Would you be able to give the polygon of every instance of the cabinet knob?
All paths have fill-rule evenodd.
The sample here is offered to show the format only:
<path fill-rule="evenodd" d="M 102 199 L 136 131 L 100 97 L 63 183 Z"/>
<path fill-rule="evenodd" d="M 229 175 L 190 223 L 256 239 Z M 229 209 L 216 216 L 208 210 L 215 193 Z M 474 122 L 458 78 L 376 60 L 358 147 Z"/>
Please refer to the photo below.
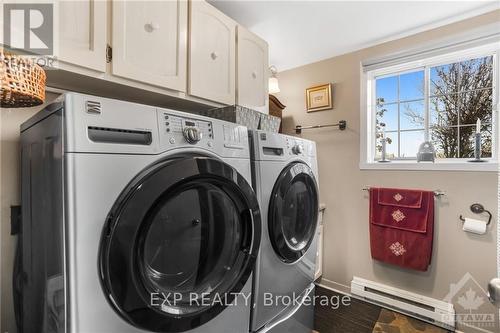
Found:
<path fill-rule="evenodd" d="M 151 22 L 146 24 L 145 23 L 144 28 L 146 31 L 151 33 L 152 32 L 159 29 L 159 24 Z"/>
<path fill-rule="evenodd" d="M 252 73 L 251 75 L 254 80 L 255 78 L 256 80 L 257 76 L 256 72 L 252 72 Z"/>
<path fill-rule="evenodd" d="M 210 55 L 210 56 L 213 60 L 217 59 L 218 56 L 216 52 L 212 52 Z"/>

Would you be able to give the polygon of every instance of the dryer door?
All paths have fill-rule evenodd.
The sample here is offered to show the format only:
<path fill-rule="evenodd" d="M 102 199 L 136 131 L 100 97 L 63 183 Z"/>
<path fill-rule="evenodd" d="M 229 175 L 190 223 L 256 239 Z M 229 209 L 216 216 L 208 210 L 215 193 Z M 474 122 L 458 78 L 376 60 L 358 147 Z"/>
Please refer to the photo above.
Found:
<path fill-rule="evenodd" d="M 173 158 L 162 161 L 146 169 L 133 180 L 121 194 L 109 214 L 102 236 L 100 252 L 100 270 L 102 285 L 110 304 L 126 321 L 141 329 L 157 332 L 176 332 L 188 330 L 202 325 L 214 317 L 233 301 L 236 293 L 240 292 L 252 272 L 260 241 L 260 215 L 257 200 L 251 187 L 235 169 L 222 161 L 210 158 L 192 156 Z"/>
<path fill-rule="evenodd" d="M 275 184 L 272 192 L 269 207 L 268 222 L 269 234 L 272 245 L 281 260 L 287 263 L 293 263 L 300 259 L 305 253 L 314 239 L 318 216 L 318 195 L 317 184 L 313 172 L 309 166 L 300 162 L 296 162 L 290 164 L 282 171 Z"/>

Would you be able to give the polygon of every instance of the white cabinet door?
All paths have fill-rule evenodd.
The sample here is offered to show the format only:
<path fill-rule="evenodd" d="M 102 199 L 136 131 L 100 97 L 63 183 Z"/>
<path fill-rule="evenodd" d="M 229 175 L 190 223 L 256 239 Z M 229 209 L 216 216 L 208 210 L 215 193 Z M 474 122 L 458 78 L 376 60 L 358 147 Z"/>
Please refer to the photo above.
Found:
<path fill-rule="evenodd" d="M 191 7 L 190 14 L 190 55 L 189 94 L 198 97 L 226 104 L 235 104 L 235 55 L 236 23 L 212 6 L 204 1 L 193 1 L 189 3 Z"/>
<path fill-rule="evenodd" d="M 102 72 L 106 71 L 106 39 L 107 31 L 106 27 L 107 13 L 107 5 L 106 1 L 100 0 L 86 0 L 66 1 L 62 0 L 56 2 L 57 9 L 58 23 L 59 48 L 58 57 L 61 61 Z"/>
<path fill-rule="evenodd" d="M 266 42 L 243 27 L 238 26 L 237 39 L 237 57 L 238 61 L 237 70 L 237 104 L 268 113 L 268 46 Z"/>
<path fill-rule="evenodd" d="M 187 28 L 187 1 L 183 0 L 161 1 L 129 1 L 117 0 L 113 2 L 112 45 L 113 50 L 112 69 L 112 74 L 126 78 L 179 91 L 186 91 Z"/>

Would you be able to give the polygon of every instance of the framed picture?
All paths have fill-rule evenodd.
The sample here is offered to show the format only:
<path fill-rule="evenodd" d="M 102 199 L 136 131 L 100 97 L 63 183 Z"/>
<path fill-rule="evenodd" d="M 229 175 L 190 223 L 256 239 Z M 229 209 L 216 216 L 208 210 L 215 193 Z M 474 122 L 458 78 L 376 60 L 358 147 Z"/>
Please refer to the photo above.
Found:
<path fill-rule="evenodd" d="M 326 84 L 322 85 L 316 86 L 306 89 L 306 104 L 307 112 L 311 112 L 331 109 L 333 108 L 332 93 L 332 84 Z"/>

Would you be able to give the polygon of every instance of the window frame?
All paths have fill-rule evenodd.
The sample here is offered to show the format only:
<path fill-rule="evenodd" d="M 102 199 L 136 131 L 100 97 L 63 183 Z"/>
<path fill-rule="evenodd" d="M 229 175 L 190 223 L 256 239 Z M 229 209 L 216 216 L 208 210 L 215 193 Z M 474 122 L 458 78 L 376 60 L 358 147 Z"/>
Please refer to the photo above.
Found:
<path fill-rule="evenodd" d="M 499 153 L 498 120 L 500 86 L 500 41 L 484 45 L 415 60 L 405 61 L 401 58 L 401 63 L 365 71 L 361 65 L 361 102 L 362 108 L 361 121 L 362 129 L 361 133 L 360 165 L 361 169 L 445 170 L 462 170 L 466 171 L 473 170 L 497 171 Z M 450 64 L 475 58 L 493 56 L 493 85 L 492 122 L 492 157 L 486 158 L 487 162 L 483 163 L 469 163 L 470 158 L 446 158 L 436 159 L 436 163 L 418 163 L 416 158 L 400 158 L 391 160 L 391 163 L 377 163 L 376 156 L 376 78 L 387 77 L 424 70 L 424 134 L 427 139 L 430 125 L 429 105 L 430 95 L 430 72 L 432 67 Z M 398 135 L 402 129 L 398 126 Z M 400 122 L 398 111 L 398 123 Z M 399 94 L 398 101 L 399 106 Z"/>

